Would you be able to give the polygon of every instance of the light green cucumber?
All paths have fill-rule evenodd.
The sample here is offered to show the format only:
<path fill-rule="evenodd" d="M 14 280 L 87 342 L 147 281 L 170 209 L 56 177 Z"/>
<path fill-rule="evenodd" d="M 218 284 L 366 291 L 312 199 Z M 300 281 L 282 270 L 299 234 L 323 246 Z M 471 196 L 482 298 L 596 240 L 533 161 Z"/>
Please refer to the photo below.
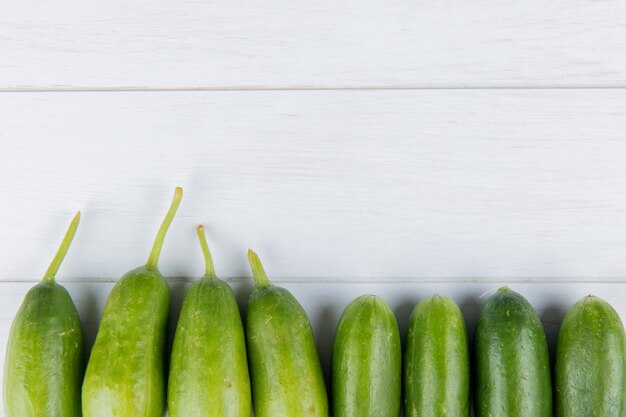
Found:
<path fill-rule="evenodd" d="M 339 321 L 333 347 L 332 368 L 333 417 L 399 417 L 401 401 L 401 344 L 398 326 L 395 316 L 384 300 L 374 295 L 366 295 L 358 298 L 348 305 Z"/>
<path fill-rule="evenodd" d="M 412 312 L 405 347 L 403 376 L 405 395 L 405 417 L 470 417 L 470 365 L 467 332 L 464 319 L 458 306 L 449 298 L 436 295 L 421 301 Z"/>
<path fill-rule="evenodd" d="M 8 340 L 4 368 L 4 408 L 6 417 L 81 417 L 80 390 L 84 368 L 83 359 L 84 340 L 80 320 L 74 304 L 66 289 L 55 282 L 55 276 L 68 250 L 77 229 L 80 218 L 80 212 L 73 219 L 58 251 L 41 282 L 28 291 L 13 322 Z"/>
<path fill-rule="evenodd" d="M 253 401 L 255 417 L 327 417 L 329 412 L 327 396 L 318 354 L 310 322 L 304 310 L 290 292 L 283 288 L 273 286 L 265 273 L 258 256 L 250 250 L 248 256 L 255 280 L 255 289 L 249 301 L 246 324 L 246 335 L 252 382 Z"/>
<path fill-rule="evenodd" d="M 165 235 L 172 221 L 182 197 L 182 188 L 177 188 L 170 208 L 158 232 L 147 264 L 126 273 L 116 284 L 107 299 L 99 329 L 88 364 L 82 390 L 83 410 L 84 417 L 161 417 L 166 412 L 164 355 L 170 294 L 167 283 L 158 268 L 158 261 Z"/>
<path fill-rule="evenodd" d="M 251 417 L 251 396 L 244 331 L 236 299 L 228 284 L 216 278 L 212 259 L 205 236 L 203 227 L 199 226 L 197 232 L 205 258 L 205 276 L 192 284 L 186 294 L 177 325 L 171 356 L 168 386 L 168 408 L 170 417 Z"/>
<path fill-rule="evenodd" d="M 621 417 L 625 416 L 626 367 L 624 326 L 617 312 L 606 302 L 598 297 L 588 296 L 576 303 L 567 314 L 561 326 L 557 346 L 555 370 L 555 389 L 556 417 Z"/>
<path fill-rule="evenodd" d="M 503 287 L 487 300 L 482 309 L 475 334 L 475 409 L 476 417 L 552 417 L 552 390 L 547 341 L 542 324 L 536 312 L 525 298 L 507 287 Z"/>

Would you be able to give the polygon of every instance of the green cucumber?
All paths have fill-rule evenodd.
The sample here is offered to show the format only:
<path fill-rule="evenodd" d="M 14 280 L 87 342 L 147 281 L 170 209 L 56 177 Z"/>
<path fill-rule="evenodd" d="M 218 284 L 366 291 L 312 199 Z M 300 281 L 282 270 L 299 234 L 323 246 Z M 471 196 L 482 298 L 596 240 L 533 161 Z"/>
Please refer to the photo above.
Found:
<path fill-rule="evenodd" d="M 561 326 L 557 346 L 555 370 L 555 417 L 623 417 L 625 413 L 626 367 L 624 326 L 618 314 L 608 303 L 597 297 L 588 296 L 576 303 L 567 314 Z"/>
<path fill-rule="evenodd" d="M 177 188 L 170 208 L 159 230 L 146 265 L 129 271 L 117 282 L 107 299 L 99 329 L 88 364 L 82 390 L 83 417 L 161 417 L 165 411 L 165 375 L 164 356 L 170 295 L 168 285 L 158 268 L 158 261 L 165 235 L 172 221 L 182 197 L 182 189 Z"/>
<path fill-rule="evenodd" d="M 477 417 L 552 417 L 552 390 L 547 341 L 542 324 L 535 310 L 524 297 L 504 286 L 487 300 L 482 309 L 475 334 L 475 370 L 476 374 L 475 395 L 475 412 Z"/>
<path fill-rule="evenodd" d="M 398 417 L 400 412 L 401 398 L 401 344 L 398 326 L 395 316 L 384 300 L 371 294 L 357 298 L 348 305 L 339 321 L 333 347 L 332 368 L 333 417 Z"/>
<path fill-rule="evenodd" d="M 250 299 L 247 313 L 246 330 L 255 417 L 327 417 L 329 412 L 327 396 L 320 363 L 310 322 L 304 310 L 290 292 L 283 288 L 273 286 L 265 273 L 258 256 L 250 250 L 247 255 L 254 274 L 255 289 Z"/>
<path fill-rule="evenodd" d="M 77 229 L 80 218 L 80 211 L 73 219 L 58 251 L 41 282 L 28 291 L 13 322 L 8 340 L 4 368 L 4 407 L 6 417 L 81 417 L 80 390 L 84 368 L 83 357 L 84 344 L 82 327 L 74 304 L 66 289 L 55 282 L 55 276 L 68 250 Z"/>
<path fill-rule="evenodd" d="M 244 331 L 236 299 L 228 284 L 216 278 L 211 255 L 206 240 L 203 227 L 199 226 L 197 232 L 205 258 L 205 276 L 192 284 L 186 294 L 178 321 L 172 349 L 168 387 L 168 408 L 170 417 L 251 417 L 251 396 Z"/>
<path fill-rule="evenodd" d="M 405 347 L 403 376 L 405 395 L 405 417 L 470 417 L 470 366 L 468 340 L 464 318 L 457 304 L 449 298 L 436 295 L 423 300 L 416 306 L 411 315 Z"/>

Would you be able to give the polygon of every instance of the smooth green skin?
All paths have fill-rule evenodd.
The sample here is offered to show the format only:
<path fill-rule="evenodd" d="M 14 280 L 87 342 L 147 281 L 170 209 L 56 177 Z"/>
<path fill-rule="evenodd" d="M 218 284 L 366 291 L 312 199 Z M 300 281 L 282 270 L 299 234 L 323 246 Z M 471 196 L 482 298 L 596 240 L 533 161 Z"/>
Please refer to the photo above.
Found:
<path fill-rule="evenodd" d="M 576 303 L 570 310 L 563 321 L 558 340 L 556 356 L 555 375 L 555 389 L 556 417 L 623 417 L 625 413 L 626 368 L 624 327 L 618 314 L 608 303 L 597 297 L 589 296 Z"/>
<path fill-rule="evenodd" d="M 475 393 L 475 412 L 477 417 L 552 417 L 552 392 L 548 348 L 544 329 L 536 312 L 523 296 L 504 287 L 488 299 L 482 309 L 475 335 L 475 370 L 476 374 Z"/>
<path fill-rule="evenodd" d="M 255 289 L 250 300 L 247 314 L 246 333 L 252 383 L 255 417 L 328 417 L 328 401 L 319 358 L 309 320 L 304 310 L 290 292 L 283 288 L 271 286 Z"/>
<path fill-rule="evenodd" d="M 42 282 L 29 290 L 15 318 L 10 332 L 5 361 L 4 382 L 5 417 L 81 417 L 80 388 L 84 369 L 83 356 L 83 334 L 77 311 L 67 290 L 62 286 L 53 282 Z"/>
<path fill-rule="evenodd" d="M 172 417 L 251 417 L 251 392 L 243 327 L 235 296 L 228 284 L 215 278 L 205 277 L 190 286 L 184 301 L 177 326 L 171 357 L 168 390 L 168 400 L 169 412 Z"/>
<path fill-rule="evenodd" d="M 169 287 L 157 268 L 142 266 L 127 273 L 116 283 L 107 300 L 97 336 L 87 368 L 82 392 L 83 404 L 83 413 L 85 417 L 161 417 L 165 411 L 165 378 L 164 355 L 167 321 L 169 310 Z"/>
<path fill-rule="evenodd" d="M 371 294 L 357 298 L 347 306 L 339 322 L 333 347 L 332 368 L 333 417 L 398 417 L 400 412 L 401 398 L 401 346 L 399 330 L 395 316 L 384 300 Z"/>
<path fill-rule="evenodd" d="M 411 315 L 405 347 L 403 377 L 405 394 L 405 417 L 470 417 L 470 364 L 467 332 L 464 319 L 458 305 L 449 298 L 436 295 L 423 300 L 416 306 Z"/>

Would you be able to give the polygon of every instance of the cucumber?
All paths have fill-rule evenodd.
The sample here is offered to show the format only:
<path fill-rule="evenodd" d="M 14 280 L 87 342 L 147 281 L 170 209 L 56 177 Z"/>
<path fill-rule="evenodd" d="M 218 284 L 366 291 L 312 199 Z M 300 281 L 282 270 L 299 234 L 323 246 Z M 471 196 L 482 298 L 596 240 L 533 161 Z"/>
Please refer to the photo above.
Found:
<path fill-rule="evenodd" d="M 411 314 L 405 348 L 403 376 L 405 395 L 405 417 L 470 417 L 470 365 L 467 332 L 464 319 L 458 306 L 449 298 L 436 295 L 420 301 Z"/>
<path fill-rule="evenodd" d="M 232 290 L 225 282 L 216 278 L 212 261 L 203 227 L 199 226 L 197 232 L 205 258 L 205 276 L 192 284 L 186 294 L 178 321 L 172 349 L 168 387 L 168 408 L 170 417 L 251 417 L 251 395 L 244 332 L 241 318 L 236 300 Z"/>
<path fill-rule="evenodd" d="M 73 219 L 57 253 L 40 283 L 28 291 L 13 322 L 8 339 L 4 368 L 4 408 L 6 417 L 81 417 L 80 390 L 84 368 L 83 357 L 84 344 L 82 327 L 74 304 L 66 289 L 55 282 L 55 276 L 68 250 L 77 229 L 80 218 L 80 211 Z"/>
<path fill-rule="evenodd" d="M 625 413 L 626 368 L 624 327 L 618 314 L 608 303 L 597 297 L 588 296 L 576 303 L 567 314 L 561 326 L 557 346 L 555 370 L 555 417 L 623 417 Z"/>
<path fill-rule="evenodd" d="M 548 348 L 545 333 L 541 322 L 536 312 L 524 297 L 504 286 L 488 299 L 482 309 L 475 334 L 475 365 L 476 373 L 475 396 L 475 411 L 477 417 L 552 417 L 552 392 Z"/>
<path fill-rule="evenodd" d="M 333 417 L 398 417 L 400 412 L 401 398 L 401 346 L 398 325 L 392 311 L 382 298 L 371 295 L 367 295 L 358 298 L 350 303 L 345 310 L 339 322 L 333 346 L 332 371 Z"/>
<path fill-rule="evenodd" d="M 165 378 L 164 355 L 169 307 L 169 287 L 158 268 L 158 261 L 165 235 L 174 216 L 182 197 L 182 189 L 177 188 L 170 208 L 159 230 L 146 265 L 129 271 L 117 282 L 107 299 L 99 329 L 88 364 L 82 390 L 83 417 L 161 417 L 165 411 Z"/>
<path fill-rule="evenodd" d="M 283 288 L 273 286 L 265 273 L 258 257 L 254 252 L 248 251 L 248 258 L 254 274 L 255 288 L 249 301 L 246 324 L 246 335 L 249 358 L 255 417 L 327 417 L 329 412 L 327 396 L 320 363 L 310 322 L 304 310 L 290 292 Z"/>

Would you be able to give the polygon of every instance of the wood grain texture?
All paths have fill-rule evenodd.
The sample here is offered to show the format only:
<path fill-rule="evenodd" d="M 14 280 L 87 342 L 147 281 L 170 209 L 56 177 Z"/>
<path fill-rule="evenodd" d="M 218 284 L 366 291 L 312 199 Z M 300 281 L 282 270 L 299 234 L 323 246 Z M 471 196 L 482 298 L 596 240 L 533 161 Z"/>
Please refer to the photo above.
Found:
<path fill-rule="evenodd" d="M 397 317 L 402 335 L 406 332 L 410 313 L 419 300 L 435 293 L 451 296 L 460 305 L 468 325 L 468 331 L 472 336 L 482 302 L 504 283 L 449 282 L 431 283 L 365 283 L 275 282 L 291 291 L 301 303 L 311 319 L 327 381 L 333 340 L 337 323 L 343 310 L 352 299 L 364 294 L 376 294 L 386 299 Z M 590 293 L 600 296 L 612 304 L 622 317 L 626 317 L 626 283 L 576 283 L 512 283 L 511 288 L 525 295 L 537 310 L 543 322 L 552 354 L 561 322 L 567 311 L 576 301 Z M 73 297 L 84 325 L 88 348 L 93 344 L 104 303 L 113 283 L 73 282 L 63 283 Z M 23 297 L 33 283 L 0 283 L 0 335 L 0 366 L 3 366 L 4 351 L 10 325 Z M 170 317 L 170 342 L 181 305 L 188 283 L 183 281 L 171 281 L 170 285 L 172 293 L 172 311 Z M 244 313 L 252 284 L 250 279 L 231 282 Z"/>
<path fill-rule="evenodd" d="M 220 276 L 250 277 L 245 255 L 248 246 L 258 251 L 274 278 L 345 280 L 479 279 L 588 280 L 622 280 L 626 274 L 626 171 L 624 167 L 626 120 L 626 91 L 506 91 L 282 92 L 62 93 L 7 93 L 0 95 L 0 188 L 4 194 L 0 202 L 0 280 L 38 280 L 50 260 L 74 211 L 82 209 L 82 224 L 59 275 L 60 279 L 113 278 L 146 261 L 152 240 L 176 185 L 183 186 L 186 194 L 165 244 L 161 266 L 167 276 L 197 276 L 202 270 L 201 252 L 195 238 L 195 225 L 205 223 Z"/>
<path fill-rule="evenodd" d="M 192 0 L 174 2 L 166 0 L 95 0 L 87 3 L 79 0 L 50 3 L 33 0 L 6 3 L 0 14 L 0 89 L 109 88 L 354 87 L 511 86 L 626 86 L 626 3 L 620 0 L 546 1 L 442 1 L 326 0 L 295 4 L 287 0 L 261 0 L 250 3 Z"/>

